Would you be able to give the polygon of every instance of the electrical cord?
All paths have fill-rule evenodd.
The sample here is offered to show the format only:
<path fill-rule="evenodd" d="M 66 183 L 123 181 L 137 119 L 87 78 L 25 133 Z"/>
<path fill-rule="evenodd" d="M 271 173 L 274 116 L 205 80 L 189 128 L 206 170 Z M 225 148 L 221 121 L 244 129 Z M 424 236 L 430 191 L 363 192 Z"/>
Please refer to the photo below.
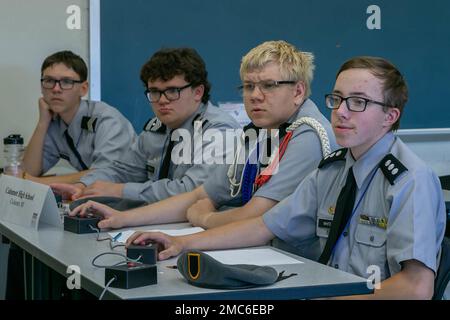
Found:
<path fill-rule="evenodd" d="M 134 263 L 138 262 L 142 259 L 142 255 L 138 256 L 138 258 L 134 259 L 128 258 L 125 254 L 116 252 L 104 252 L 99 254 L 93 258 L 91 264 L 95 267 L 100 268 L 104 268 L 113 267 L 126 264 L 131 262 Z M 89 224 L 89 228 L 97 233 L 96 241 L 100 242 L 109 240 L 109 244 L 112 251 L 113 250 L 118 247 L 125 247 L 125 244 L 122 243 L 112 244 L 116 241 L 110 237 L 100 238 L 100 230 L 97 228 Z M 114 255 L 119 256 L 125 258 L 123 260 L 111 265 L 106 265 L 96 264 L 96 260 L 101 257 L 106 255 Z M 118 279 L 115 276 L 109 280 L 101 294 L 98 300 L 102 300 L 104 295 L 108 289 L 112 282 Z"/>
<path fill-rule="evenodd" d="M 97 233 L 97 237 L 96 241 L 101 242 L 101 241 L 105 241 L 109 240 L 110 241 L 109 243 L 111 250 L 113 250 L 118 247 L 125 247 L 125 244 L 121 243 L 112 244 L 116 241 L 110 237 L 102 238 L 101 240 L 100 235 L 100 231 L 99 229 L 94 227 L 91 225 L 89 225 L 90 229 L 96 232 Z"/>
<path fill-rule="evenodd" d="M 128 263 L 129 262 L 134 262 L 134 263 L 138 262 L 142 259 L 142 255 L 138 256 L 138 258 L 134 259 L 129 258 L 125 255 L 121 253 L 113 252 L 104 252 L 94 257 L 91 263 L 94 266 L 100 268 L 105 268 L 117 266 Z M 124 260 L 112 265 L 104 265 L 96 264 L 95 261 L 99 258 L 106 255 L 116 255 L 125 258 L 125 260 Z"/>
<path fill-rule="evenodd" d="M 118 279 L 115 276 L 109 280 L 104 289 L 99 297 L 98 301 L 99 300 L 102 300 L 104 295 L 109 287 L 112 283 L 113 282 Z"/>

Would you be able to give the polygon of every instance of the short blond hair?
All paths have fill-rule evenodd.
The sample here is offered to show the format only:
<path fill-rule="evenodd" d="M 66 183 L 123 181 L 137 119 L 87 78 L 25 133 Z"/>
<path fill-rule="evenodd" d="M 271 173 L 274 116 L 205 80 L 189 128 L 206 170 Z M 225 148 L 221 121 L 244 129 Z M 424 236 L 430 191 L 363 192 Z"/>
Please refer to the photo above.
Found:
<path fill-rule="evenodd" d="M 244 78 L 244 74 L 262 69 L 267 65 L 271 63 L 275 63 L 279 65 L 283 79 L 278 79 L 276 80 L 299 81 L 304 82 L 306 91 L 305 94 L 305 98 L 308 98 L 311 94 L 311 84 L 315 67 L 314 62 L 314 55 L 309 52 L 303 52 L 299 50 L 294 46 L 284 41 L 281 40 L 277 41 L 268 41 L 261 44 L 251 50 L 242 58 L 240 70 L 240 76 L 242 81 Z"/>

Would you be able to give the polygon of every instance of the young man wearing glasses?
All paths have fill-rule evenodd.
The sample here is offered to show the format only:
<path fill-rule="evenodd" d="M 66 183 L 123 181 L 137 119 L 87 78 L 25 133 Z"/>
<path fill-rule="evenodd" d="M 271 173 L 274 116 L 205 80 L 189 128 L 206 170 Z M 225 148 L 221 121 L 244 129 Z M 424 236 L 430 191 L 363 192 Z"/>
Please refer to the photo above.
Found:
<path fill-rule="evenodd" d="M 119 159 L 136 137 L 135 131 L 130 123 L 119 111 L 103 102 L 98 102 L 81 99 L 88 93 L 87 67 L 82 58 L 70 51 L 61 51 L 51 55 L 44 60 L 41 69 L 41 86 L 42 96 L 39 100 L 39 121 L 26 149 L 23 161 L 25 170 L 25 178 L 43 183 L 62 182 L 75 182 L 90 169 L 110 166 L 113 161 Z M 39 177 L 53 167 L 61 158 L 66 160 L 79 172 L 72 174 L 50 177 Z"/>
<path fill-rule="evenodd" d="M 24 171 L 24 178 L 44 184 L 76 182 L 91 169 L 109 166 L 123 155 L 136 138 L 135 132 L 131 124 L 119 111 L 103 102 L 81 99 L 88 93 L 88 69 L 82 58 L 70 51 L 61 51 L 48 56 L 44 61 L 41 67 L 41 88 L 42 96 L 39 100 L 39 119 L 37 125 L 26 149 L 23 161 Z M 23 264 L 22 257 L 22 250 L 12 244 L 9 255 L 8 282 L 6 293 L 6 299 L 23 299 L 23 275 L 18 271 Z M 45 177 L 40 177 L 55 165 L 61 158 L 66 160 L 79 172 L 71 174 Z"/>
<path fill-rule="evenodd" d="M 156 117 L 148 121 L 138 139 L 121 158 L 108 167 L 93 171 L 80 179 L 80 183 L 71 186 L 65 185 L 51 185 L 56 192 L 65 192 L 71 194 L 72 198 L 102 196 L 118 197 L 137 201 L 136 203 L 150 203 L 164 199 L 180 193 L 190 191 L 202 183 L 207 178 L 209 170 L 225 162 L 226 150 L 222 149 L 207 159 L 197 162 L 195 158 L 215 142 L 202 137 L 205 133 L 214 131 L 225 135 L 226 129 L 235 129 L 240 126 L 229 114 L 210 103 L 210 86 L 204 61 L 193 48 L 175 48 L 173 49 L 163 49 L 155 53 L 142 67 L 140 77 L 146 89 L 145 94 Z M 182 162 L 174 158 L 174 154 L 183 156 Z M 182 148 L 188 145 L 189 140 L 192 144 L 187 148 Z"/>
<path fill-rule="evenodd" d="M 314 103 L 309 99 L 314 67 L 312 54 L 300 51 L 292 45 L 283 41 L 268 41 L 251 50 L 242 60 L 240 73 L 243 84 L 239 87 L 242 93 L 246 111 L 253 122 L 245 128 L 245 134 L 253 132 L 258 139 L 242 140 L 242 152 L 237 151 L 234 164 L 215 168 L 203 185 L 190 192 L 184 193 L 148 206 L 125 212 L 119 212 L 101 204 L 89 202 L 75 209 L 71 214 L 84 214 L 88 208 L 95 209 L 106 218 L 99 223 L 100 228 L 119 228 L 125 226 L 164 223 L 189 220 L 194 225 L 208 228 L 251 217 L 259 216 L 293 192 L 302 179 L 315 169 L 323 156 L 336 148 L 330 123 L 320 112 Z M 216 212 L 216 208 L 225 207 L 236 207 L 225 211 Z M 267 164 L 261 159 L 272 150 Z M 269 148 L 279 138 L 279 148 Z M 242 156 L 245 161 L 235 162 Z M 277 132 L 279 136 L 272 134 Z"/>
<path fill-rule="evenodd" d="M 171 237 L 161 233 L 136 233 L 127 242 L 137 244 L 149 241 L 161 243 L 165 249 L 159 255 L 159 259 L 166 259 L 188 249 L 206 250 L 263 245 L 275 237 L 279 237 L 302 251 L 304 255 L 344 271 L 375 280 L 373 295 L 355 296 L 359 299 L 429 299 L 433 296 L 434 278 L 437 271 L 439 253 L 445 227 L 445 207 L 438 177 L 392 132 L 399 127 L 399 121 L 408 97 L 407 87 L 403 77 L 394 65 L 383 59 L 371 57 L 357 57 L 345 62 L 338 73 L 333 93 L 326 96 L 327 107 L 332 109 L 332 125 L 338 142 L 343 148 L 322 159 L 318 168 L 305 178 L 293 193 L 261 217 L 245 220 L 192 235 L 180 237 Z"/>

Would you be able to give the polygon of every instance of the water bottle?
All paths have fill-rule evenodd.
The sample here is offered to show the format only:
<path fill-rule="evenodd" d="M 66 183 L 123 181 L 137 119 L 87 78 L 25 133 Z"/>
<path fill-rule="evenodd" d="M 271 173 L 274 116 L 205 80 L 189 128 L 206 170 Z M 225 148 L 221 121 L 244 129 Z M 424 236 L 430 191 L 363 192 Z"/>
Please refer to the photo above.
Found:
<path fill-rule="evenodd" d="M 17 177 L 22 178 L 24 173 L 22 165 L 22 160 L 24 151 L 23 140 L 22 136 L 14 133 L 3 139 L 4 143 L 4 151 L 5 163 L 3 172 L 5 174 Z"/>

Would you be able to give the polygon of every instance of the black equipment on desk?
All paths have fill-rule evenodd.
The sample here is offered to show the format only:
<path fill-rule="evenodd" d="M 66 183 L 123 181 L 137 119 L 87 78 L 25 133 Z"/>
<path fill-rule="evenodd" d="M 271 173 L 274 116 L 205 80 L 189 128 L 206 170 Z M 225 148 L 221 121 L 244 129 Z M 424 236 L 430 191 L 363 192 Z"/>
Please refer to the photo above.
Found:
<path fill-rule="evenodd" d="M 157 284 L 157 268 L 155 264 L 151 265 L 143 264 L 142 263 L 128 262 L 127 264 L 123 265 L 107 267 L 105 270 L 105 285 L 106 287 L 111 280 L 110 286 L 116 288 L 128 289 L 140 287 L 150 285 Z"/>
<path fill-rule="evenodd" d="M 152 244 L 148 245 L 129 245 L 127 248 L 127 258 L 141 262 L 145 264 L 153 265 L 156 264 L 157 258 L 157 250 L 156 245 Z"/>
<path fill-rule="evenodd" d="M 64 230 L 75 233 L 79 234 L 96 233 L 98 228 L 97 225 L 101 218 L 94 216 L 88 216 L 84 217 L 76 216 L 64 216 Z"/>

